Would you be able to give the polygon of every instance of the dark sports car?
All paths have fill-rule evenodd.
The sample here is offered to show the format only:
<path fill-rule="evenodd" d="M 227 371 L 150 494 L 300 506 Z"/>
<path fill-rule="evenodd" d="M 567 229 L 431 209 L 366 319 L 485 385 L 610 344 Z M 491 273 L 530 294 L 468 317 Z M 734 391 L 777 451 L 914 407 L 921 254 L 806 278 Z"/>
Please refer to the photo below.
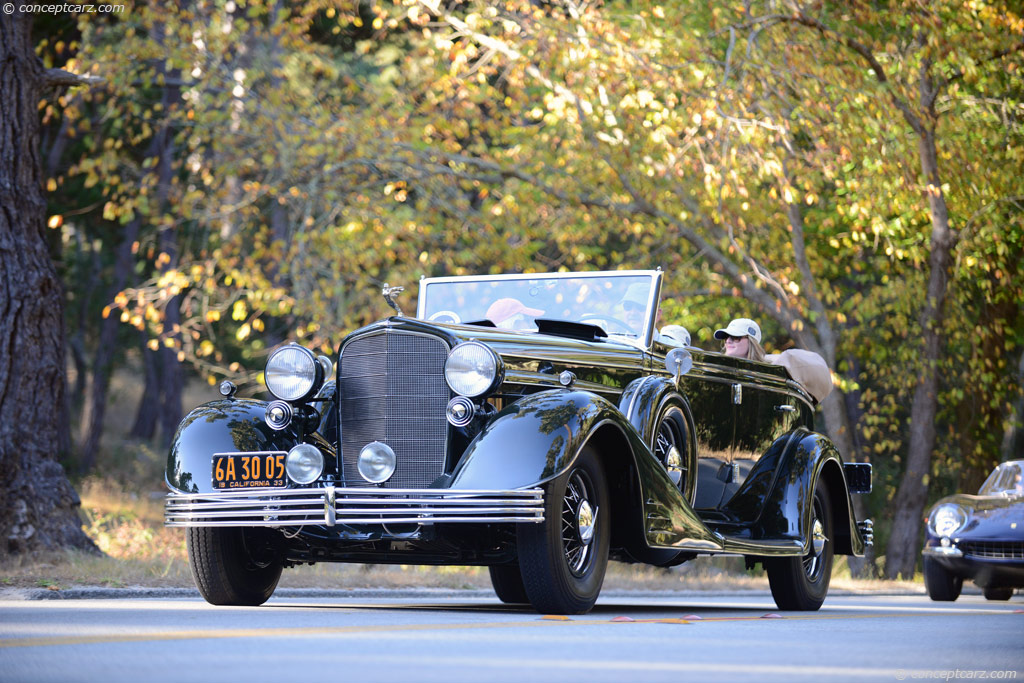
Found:
<path fill-rule="evenodd" d="M 297 345 L 283 345 L 270 356 L 264 373 L 272 401 L 236 398 L 231 384 L 221 385 L 224 398 L 195 408 L 182 422 L 168 455 L 166 524 L 187 527 L 187 545 L 194 578 L 203 596 L 213 604 L 261 604 L 272 595 L 284 567 L 319 562 L 487 565 L 498 598 L 509 603 L 528 602 L 544 613 L 586 613 L 598 599 L 608 558 L 670 567 L 701 555 L 738 554 L 767 568 L 771 590 L 781 609 L 815 610 L 826 598 L 834 553 L 861 554 L 870 539 L 870 523 L 856 521 L 849 493 L 870 490 L 870 466 L 843 463 L 832 442 L 812 429 L 814 401 L 781 367 L 693 349 L 685 332 L 654 329 L 663 274 L 658 270 L 423 279 L 415 318 L 402 315 L 392 287 L 384 292 L 399 314 L 345 336 L 334 362 Z"/>
<path fill-rule="evenodd" d="M 990 600 L 1008 600 L 1016 589 L 1024 586 L 1024 460 L 1003 462 L 993 470 L 976 495 L 958 494 L 941 499 L 932 507 L 927 519 L 925 544 L 923 551 L 923 569 L 926 588 L 931 599 L 937 601 L 955 601 L 960 594 L 964 579 L 970 579 L 983 589 L 984 596 Z"/>

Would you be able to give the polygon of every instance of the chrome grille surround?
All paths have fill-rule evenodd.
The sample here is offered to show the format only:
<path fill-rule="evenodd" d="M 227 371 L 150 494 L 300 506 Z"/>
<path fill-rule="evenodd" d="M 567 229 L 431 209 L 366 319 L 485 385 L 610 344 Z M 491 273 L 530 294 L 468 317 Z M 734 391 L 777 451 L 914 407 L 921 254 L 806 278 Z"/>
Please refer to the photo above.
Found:
<path fill-rule="evenodd" d="M 237 490 L 189 494 L 173 492 L 167 495 L 165 505 L 165 525 L 181 527 L 288 527 L 310 525 L 376 525 L 406 523 L 429 525 L 439 523 L 538 523 L 544 521 L 543 489 L 509 490 L 339 488 L 328 486 L 323 488 Z"/>
<path fill-rule="evenodd" d="M 963 541 L 957 545 L 965 556 L 990 559 L 1024 560 L 1024 542 L 1020 541 Z"/>
<path fill-rule="evenodd" d="M 338 399 L 341 428 L 341 478 L 346 487 L 372 486 L 358 474 L 357 461 L 360 450 L 371 441 L 382 441 L 394 450 L 398 459 L 396 473 L 382 485 L 386 488 L 425 488 L 443 474 L 447 450 L 448 428 L 445 412 L 451 393 L 444 378 L 444 366 L 450 349 L 444 340 L 431 335 L 390 329 L 383 329 L 351 339 L 341 349 L 338 373 Z"/>

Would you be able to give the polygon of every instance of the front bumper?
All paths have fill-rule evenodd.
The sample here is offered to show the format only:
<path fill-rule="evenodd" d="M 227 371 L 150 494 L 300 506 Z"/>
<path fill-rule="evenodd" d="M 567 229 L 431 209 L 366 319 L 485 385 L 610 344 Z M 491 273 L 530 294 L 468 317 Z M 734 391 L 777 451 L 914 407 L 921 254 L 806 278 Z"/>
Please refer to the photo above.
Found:
<path fill-rule="evenodd" d="M 464 523 L 538 523 L 544 521 L 543 489 L 538 488 L 522 490 L 385 489 L 379 488 L 338 488 L 327 486 L 320 488 L 294 489 L 249 489 L 190 494 L 171 491 L 165 501 L 165 525 L 185 527 L 273 527 L 357 525 Z"/>
<path fill-rule="evenodd" d="M 994 586 L 1024 587 L 1024 541 L 1016 540 L 995 540 L 987 539 L 979 541 L 960 539 L 955 539 L 943 546 L 939 540 L 929 536 L 925 546 L 922 550 L 922 555 L 936 562 L 953 575 L 972 580 L 982 587 Z"/>

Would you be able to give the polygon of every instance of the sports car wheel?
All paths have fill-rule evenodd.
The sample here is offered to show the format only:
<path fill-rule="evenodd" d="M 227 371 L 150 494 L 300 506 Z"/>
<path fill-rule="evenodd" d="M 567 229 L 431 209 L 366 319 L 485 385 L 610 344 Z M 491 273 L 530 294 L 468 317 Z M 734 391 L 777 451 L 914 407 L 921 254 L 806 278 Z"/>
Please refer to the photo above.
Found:
<path fill-rule="evenodd" d="M 519 524 L 517 530 L 518 553 L 523 584 L 530 602 L 539 612 L 551 614 L 578 614 L 588 612 L 596 601 L 602 585 L 608 559 L 610 535 L 610 502 L 604 474 L 596 455 L 586 447 L 571 468 L 547 486 L 545 494 L 545 521 L 540 524 Z"/>
<path fill-rule="evenodd" d="M 196 585 L 204 598 L 210 603 L 216 605 L 261 605 L 274 593 L 282 572 L 282 564 L 273 554 L 267 532 L 235 528 L 216 528 L 199 527 L 187 529 L 187 548 L 190 568 Z"/>
<path fill-rule="evenodd" d="M 963 578 L 952 574 L 936 561 L 929 557 L 923 557 L 923 573 L 926 590 L 931 600 L 936 601 L 955 601 L 961 593 Z"/>
<path fill-rule="evenodd" d="M 520 604 L 529 602 L 518 563 L 513 565 L 496 565 L 488 567 L 492 584 L 497 597 L 505 604 Z"/>
<path fill-rule="evenodd" d="M 765 561 L 771 592 L 779 609 L 787 610 L 814 611 L 820 608 L 827 594 L 831 575 L 834 550 L 832 512 L 829 495 L 824 483 L 819 480 L 815 488 L 810 529 L 811 539 L 809 552 L 803 557 L 774 558 Z"/>
<path fill-rule="evenodd" d="M 983 589 L 984 596 L 987 600 L 1000 601 L 1005 601 L 1010 599 L 1014 593 L 1013 588 L 1001 587 L 988 587 Z"/>

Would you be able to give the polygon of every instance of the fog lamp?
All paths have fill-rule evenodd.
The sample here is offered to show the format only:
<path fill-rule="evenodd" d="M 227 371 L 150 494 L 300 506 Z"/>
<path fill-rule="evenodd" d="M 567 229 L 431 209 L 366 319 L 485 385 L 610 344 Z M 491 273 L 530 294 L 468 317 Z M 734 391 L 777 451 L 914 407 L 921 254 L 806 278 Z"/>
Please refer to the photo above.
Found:
<path fill-rule="evenodd" d="M 288 476 L 295 483 L 304 485 L 314 482 L 321 476 L 324 466 L 324 459 L 320 449 L 310 444 L 303 443 L 295 446 L 288 452 L 285 463 Z"/>
<path fill-rule="evenodd" d="M 396 454 L 388 445 L 378 441 L 374 441 L 363 447 L 359 454 L 357 464 L 358 470 L 361 476 L 370 483 L 382 483 L 388 480 L 395 472 L 397 461 Z"/>

